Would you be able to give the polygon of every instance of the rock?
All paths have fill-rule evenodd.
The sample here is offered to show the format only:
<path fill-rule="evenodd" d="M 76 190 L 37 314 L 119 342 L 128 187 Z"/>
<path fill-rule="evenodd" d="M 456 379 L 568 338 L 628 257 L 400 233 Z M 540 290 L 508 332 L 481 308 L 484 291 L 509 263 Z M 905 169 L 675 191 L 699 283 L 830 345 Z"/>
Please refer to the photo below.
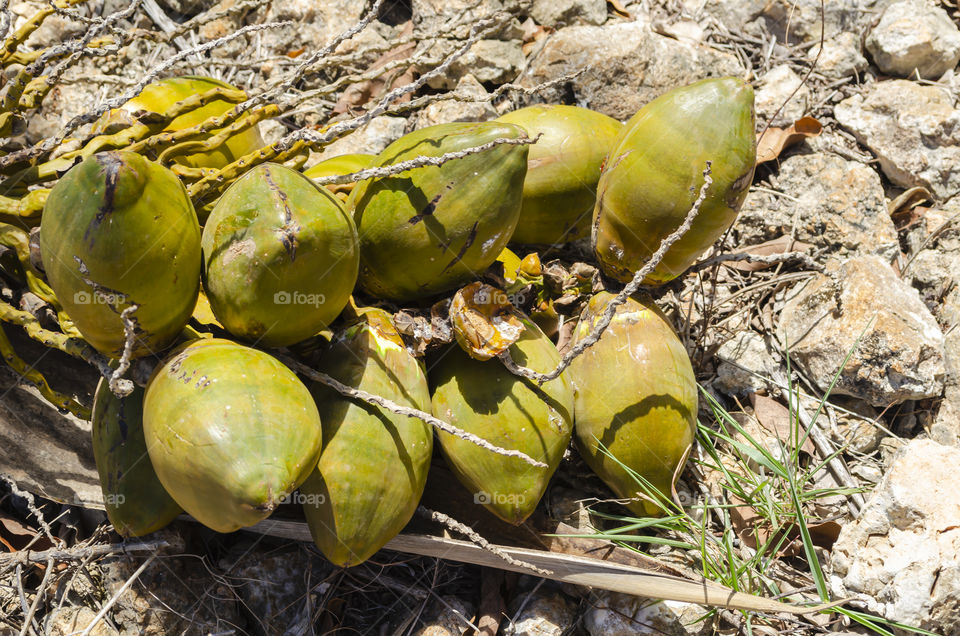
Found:
<path fill-rule="evenodd" d="M 960 463 L 960 449 L 941 445 L 929 440 L 914 440 L 907 444 L 894 458 L 886 474 L 873 492 L 856 520 L 844 526 L 832 550 L 830 584 L 835 598 L 853 596 L 864 603 L 867 609 L 887 619 L 943 634 L 960 634 L 960 490 L 955 487 L 955 470 Z"/>
<path fill-rule="evenodd" d="M 403 117 L 381 116 L 373 119 L 365 126 L 335 141 L 324 148 L 322 152 L 318 154 L 312 153 L 307 165 L 311 166 L 325 159 L 344 154 L 364 153 L 371 154 L 378 154 L 388 145 L 404 134 L 408 121 Z"/>
<path fill-rule="evenodd" d="M 843 256 L 861 253 L 877 255 L 890 262 L 900 251 L 898 235 L 889 215 L 880 176 L 868 166 L 825 152 L 804 155 L 792 155 L 781 161 L 778 175 L 771 177 L 772 186 L 784 196 L 753 190 L 748 194 L 734 227 L 741 245 L 759 243 L 786 235 L 796 226 L 796 238 L 828 252 Z"/>
<path fill-rule="evenodd" d="M 774 34 L 778 42 L 819 41 L 821 32 L 821 0 L 680 0 L 685 12 L 697 19 L 706 16 L 712 17 L 732 31 L 741 31 L 750 21 L 759 20 L 764 31 Z M 829 41 L 839 33 L 848 32 L 856 33 L 872 19 L 876 6 L 889 0 L 832 0 L 825 3 L 824 26 L 825 40 Z"/>
<path fill-rule="evenodd" d="M 928 0 L 902 0 L 889 5 L 882 15 L 879 22 L 870 32 L 866 39 L 866 47 L 877 66 L 886 74 L 903 77 L 915 77 L 915 73 L 926 79 L 937 79 L 947 71 L 954 68 L 960 60 L 960 31 L 945 10 Z"/>
<path fill-rule="evenodd" d="M 413 22 L 418 33 L 426 33 L 434 31 L 446 23 L 458 21 L 469 24 L 504 8 L 504 3 L 500 0 L 412 0 L 411 5 Z"/>
<path fill-rule="evenodd" d="M 606 21 L 607 15 L 606 0 L 534 0 L 530 13 L 536 22 L 544 26 L 557 27 L 581 23 L 596 25 L 602 24 Z"/>
<path fill-rule="evenodd" d="M 448 100 L 440 101 L 430 104 L 417 114 L 416 129 L 438 124 L 456 122 L 479 122 L 494 119 L 498 116 L 498 112 L 492 105 L 490 101 L 482 101 L 490 96 L 484 88 L 472 75 L 466 74 L 459 82 L 454 92 L 456 95 L 481 101 L 465 101 Z"/>
<path fill-rule="evenodd" d="M 809 88 L 803 83 L 802 78 L 798 75 L 787 65 L 782 65 L 773 68 L 765 74 L 760 81 L 760 85 L 755 95 L 755 107 L 758 119 L 769 121 L 776 115 L 772 122 L 779 125 L 789 124 L 802 117 L 807 111 L 811 95 Z"/>
<path fill-rule="evenodd" d="M 822 389 L 826 389 L 839 371 L 839 377 L 832 393 L 858 397 L 876 407 L 885 407 L 908 400 L 935 397 L 944 389 L 944 349 L 942 332 L 917 292 L 898 277 L 885 261 L 875 256 L 859 256 L 843 262 L 831 276 L 821 274 L 793 291 L 781 313 L 778 334 L 783 348 L 790 351 L 791 359 Z"/>
<path fill-rule="evenodd" d="M 751 330 L 745 330 L 735 334 L 722 344 L 716 355 L 719 361 L 713 387 L 731 396 L 743 396 L 752 392 L 763 391 L 771 386 L 763 378 L 769 378 L 780 369 L 780 364 L 768 348 L 762 336 Z"/>
<path fill-rule="evenodd" d="M 191 17 L 211 8 L 217 3 L 216 0 L 158 0 L 158 3 L 170 13 L 179 14 L 185 17 Z"/>
<path fill-rule="evenodd" d="M 744 74 L 744 69 L 736 57 L 707 47 L 677 40 L 654 33 L 646 22 L 619 22 L 603 26 L 576 26 L 564 28 L 544 39 L 542 47 L 531 53 L 527 68 L 517 81 L 523 86 L 532 87 L 582 69 L 587 69 L 566 85 L 541 91 L 538 96 L 548 103 L 566 103 L 564 96 L 569 85 L 578 105 L 594 109 L 620 120 L 626 120 L 645 104 L 666 91 L 708 77 Z"/>
<path fill-rule="evenodd" d="M 944 395 L 938 411 L 929 431 L 930 438 L 940 443 L 955 446 L 960 446 L 960 328 L 950 328 L 945 338 L 946 377 Z M 952 327 L 957 324 L 952 322 Z"/>
<path fill-rule="evenodd" d="M 463 76 L 471 74 L 480 82 L 500 84 L 514 80 L 524 64 L 521 40 L 505 40 L 485 39 L 477 42 L 466 53 L 451 64 L 446 73 L 428 80 L 428 85 L 436 89 L 453 88 Z M 437 58 L 444 57 L 454 51 L 456 47 L 452 41 L 444 41 L 434 47 L 429 57 Z"/>
<path fill-rule="evenodd" d="M 832 440 L 838 444 L 843 445 L 851 452 L 859 454 L 870 454 L 879 448 L 881 442 L 887 435 L 886 431 L 878 425 L 881 415 L 877 410 L 860 400 L 842 395 L 831 395 L 829 404 L 854 412 L 861 418 L 834 408 L 836 419 L 827 424 L 829 417 L 823 413 L 818 420 L 821 428 L 828 430 Z M 808 413 L 815 413 L 820 403 L 811 401 L 804 405 Z"/>
<path fill-rule="evenodd" d="M 54 15 L 47 17 L 39 27 L 24 41 L 24 46 L 31 51 L 61 44 L 83 34 L 86 30 L 86 26 L 78 20 L 72 20 L 61 15 Z M 14 22 L 14 28 L 18 28 L 35 14 L 48 6 L 44 2 L 29 1 L 25 2 L 14 3 L 10 8 Z M 80 14 L 87 13 L 81 9 Z"/>
<path fill-rule="evenodd" d="M 575 613 L 574 608 L 560 593 L 538 594 L 528 601 L 514 623 L 503 630 L 506 635 L 543 636 L 560 636 L 568 631 L 573 625 L 575 621 Z"/>
<path fill-rule="evenodd" d="M 890 80 L 876 83 L 865 95 L 854 95 L 835 106 L 835 117 L 840 124 L 855 135 L 858 141 L 877 155 L 882 169 L 891 181 L 902 187 L 924 186 L 940 199 L 947 199 L 960 192 L 960 172 L 955 169 L 960 160 L 960 112 L 954 106 L 954 100 L 949 92 L 935 86 L 925 86 L 905 80 Z"/>
<path fill-rule="evenodd" d="M 662 601 L 636 597 L 612 592 L 600 592 L 598 598 L 586 612 L 583 625 L 591 636 L 633 636 L 644 633 L 655 634 L 669 634 L 679 636 L 689 636 L 713 633 L 713 620 L 700 620 L 709 610 L 698 605 L 672 601 Z"/>
<path fill-rule="evenodd" d="M 85 631 L 96 617 L 96 612 L 87 606 L 64 606 L 53 611 L 45 619 L 45 633 L 49 636 L 71 636 Z M 115 629 L 105 620 L 100 620 L 89 633 L 93 636 L 118 636 L 119 632 Z"/>
<path fill-rule="evenodd" d="M 824 42 L 822 53 L 819 44 L 811 48 L 808 54 L 808 58 L 812 64 L 816 60 L 818 70 L 829 78 L 840 78 L 861 73 L 867 69 L 869 63 L 862 53 L 860 39 L 855 33 L 843 32 Z"/>
<path fill-rule="evenodd" d="M 314 51 L 328 44 L 343 32 L 356 24 L 364 14 L 368 3 L 364 0 L 345 0 L 338 2 L 317 2 L 313 0 L 273 0 L 266 12 L 264 22 L 280 21 L 292 21 L 296 23 L 292 28 L 270 29 L 262 32 L 261 41 L 265 51 L 277 55 L 285 55 L 292 51 L 303 49 Z M 370 28 L 363 32 L 373 32 Z"/>
<path fill-rule="evenodd" d="M 259 123 L 259 128 L 261 136 L 265 144 L 272 144 L 278 141 L 289 133 L 290 129 L 279 121 L 275 119 L 271 119 Z"/>
<path fill-rule="evenodd" d="M 415 636 L 460 636 L 471 629 L 471 622 L 474 612 L 474 608 L 461 599 L 455 596 L 445 596 L 438 599 L 437 607 L 432 618 L 425 620 L 422 628 L 415 632 Z"/>

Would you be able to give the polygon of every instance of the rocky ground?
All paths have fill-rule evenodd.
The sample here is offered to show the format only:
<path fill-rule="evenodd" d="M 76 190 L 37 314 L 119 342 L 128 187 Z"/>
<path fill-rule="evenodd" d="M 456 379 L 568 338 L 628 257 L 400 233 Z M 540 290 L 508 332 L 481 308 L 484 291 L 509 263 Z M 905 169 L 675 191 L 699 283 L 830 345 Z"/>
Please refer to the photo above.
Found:
<path fill-rule="evenodd" d="M 939 634 L 960 634 L 960 491 L 951 479 L 960 463 L 960 182 L 960 107 L 958 103 L 960 36 L 956 4 L 931 0 L 775 0 L 532 0 L 387 0 L 376 22 L 336 50 L 338 66 L 285 91 L 286 115 L 261 125 L 268 142 L 292 129 L 357 114 L 370 99 L 436 65 L 453 48 L 450 40 L 417 36 L 506 9 L 511 17 L 414 96 L 453 95 L 455 99 L 428 99 L 417 109 L 382 116 L 310 157 L 307 163 L 347 152 L 377 152 L 405 132 L 438 122 L 487 120 L 524 103 L 541 101 L 582 105 L 624 120 L 661 92 L 705 77 L 736 75 L 755 86 L 758 127 L 785 127 L 804 116 L 816 118 L 824 130 L 758 167 L 753 186 L 735 226 L 690 274 L 655 294 L 685 341 L 706 396 L 701 405 L 701 440 L 679 485 L 683 519 L 653 529 L 660 538 L 722 546 L 726 556 L 669 543 L 633 544 L 738 589 L 794 601 L 849 598 L 856 615 L 825 614 L 796 618 L 703 609 L 594 591 L 450 562 L 384 552 L 358 569 L 335 570 L 309 545 L 239 533 L 225 538 L 183 522 L 156 538 L 159 554 L 125 591 L 121 589 L 145 558 L 91 557 L 38 570 L 0 568 L 0 632 L 10 633 L 39 588 L 54 607 L 37 620 L 36 631 L 57 634 L 81 632 L 108 599 L 119 599 L 92 633 L 358 633 L 440 635 L 473 632 L 544 635 L 871 632 L 857 617 L 889 632 L 920 628 Z M 250 24 L 289 20 L 292 24 L 256 32 L 172 64 L 171 72 L 212 74 L 253 91 L 277 85 L 304 52 L 317 49 L 363 16 L 367 1 L 161 0 L 161 18 L 138 10 L 129 27 L 155 31 L 211 10 L 221 15 L 166 42 L 141 39 L 111 56 L 86 60 L 67 71 L 22 134 L 34 141 L 55 134 L 71 117 L 133 85 L 146 70 L 177 53 Z M 545 501 L 549 514 L 589 533 L 612 523 L 585 515 L 585 507 L 609 496 L 573 458 L 563 465 Z M 104 543 L 98 512 L 36 500 L 60 538 Z M 0 535 L 9 546 L 38 527 L 30 498 L 5 490 Z M 27 47 L 48 46 L 87 28 L 82 20 L 58 14 L 33 35 Z M 762 256 L 801 251 L 805 256 L 766 264 L 713 258 L 740 251 Z M 396 70 L 352 78 L 346 92 L 323 90 L 339 76 L 372 65 Z M 127 6 L 124 0 L 92 0 L 80 9 L 83 16 L 102 16 Z M 13 1 L 9 5 L 18 25 L 45 3 Z M 803 525 L 814 534 L 814 557 L 800 546 Z M 625 510 L 601 502 L 594 509 L 622 516 Z M 542 91 L 524 90 L 572 75 Z M 804 444 L 794 436 L 799 428 L 811 431 Z"/>

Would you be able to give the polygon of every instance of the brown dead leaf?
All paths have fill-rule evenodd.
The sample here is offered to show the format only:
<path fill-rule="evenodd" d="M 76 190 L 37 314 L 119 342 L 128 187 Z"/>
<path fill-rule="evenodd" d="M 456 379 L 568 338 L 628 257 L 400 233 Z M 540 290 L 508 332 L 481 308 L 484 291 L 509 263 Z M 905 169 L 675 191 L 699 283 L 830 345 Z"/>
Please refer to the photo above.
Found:
<path fill-rule="evenodd" d="M 816 448 L 811 439 L 807 436 L 805 430 L 799 422 L 794 422 L 794 428 L 791 432 L 791 423 L 792 417 L 788 408 L 772 398 L 754 393 L 750 393 L 750 400 L 754 409 L 754 416 L 762 428 L 775 437 L 783 441 L 787 448 L 791 448 L 795 440 L 794 435 L 804 438 L 799 449 L 812 456 L 816 455 Z"/>
<path fill-rule="evenodd" d="M 625 9 L 619 0 L 607 0 L 607 2 L 611 7 L 615 13 L 624 18 L 631 19 L 632 17 L 630 13 Z"/>
<path fill-rule="evenodd" d="M 0 541 L 11 553 L 24 549 L 39 534 L 39 530 L 33 528 L 25 524 L 18 519 L 0 511 Z M 47 537 L 42 537 L 33 543 L 31 550 L 43 550 L 54 547 Z"/>
<path fill-rule="evenodd" d="M 906 229 L 917 224 L 927 209 L 920 204 L 934 200 L 931 194 L 926 188 L 918 186 L 907 190 L 890 202 L 888 206 L 888 212 L 898 230 Z"/>
<path fill-rule="evenodd" d="M 805 139 L 818 136 L 822 131 L 822 124 L 813 117 L 803 117 L 787 128 L 770 127 L 758 134 L 756 165 L 778 158 L 785 149 Z"/>
<path fill-rule="evenodd" d="M 765 256 L 790 252 L 804 252 L 812 248 L 811 244 L 795 240 L 788 236 L 783 236 L 760 244 L 748 246 L 734 251 L 735 254 L 744 253 L 756 256 Z M 776 266 L 776 263 L 770 263 L 739 261 L 724 261 L 724 266 L 746 272 L 752 272 Z"/>
<path fill-rule="evenodd" d="M 519 339 L 525 328 L 521 320 L 519 312 L 513 306 L 505 292 L 485 283 L 475 282 L 457 291 L 454 296 L 450 305 L 449 315 L 456 339 L 461 348 L 472 357 L 479 360 L 487 360 L 505 351 Z"/>
<path fill-rule="evenodd" d="M 551 27 L 535 24 L 530 18 L 522 25 L 524 31 L 522 49 L 524 56 L 528 56 L 539 41 L 556 30 Z"/>

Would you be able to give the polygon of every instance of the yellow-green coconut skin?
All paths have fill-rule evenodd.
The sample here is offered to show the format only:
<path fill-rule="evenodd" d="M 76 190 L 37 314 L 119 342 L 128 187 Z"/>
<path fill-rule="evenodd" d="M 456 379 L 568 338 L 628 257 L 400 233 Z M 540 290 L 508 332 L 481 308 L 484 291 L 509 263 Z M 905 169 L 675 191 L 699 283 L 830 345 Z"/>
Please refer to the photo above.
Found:
<path fill-rule="evenodd" d="M 527 173 L 524 182 L 521 214 L 511 242 L 529 244 L 552 244 L 563 243 L 586 237 L 590 234 L 591 222 L 602 165 L 623 127 L 621 123 L 611 117 L 586 108 L 567 105 L 535 105 L 509 112 L 496 120 L 517 125 L 525 129 L 531 138 L 540 137 L 529 151 Z"/>
<path fill-rule="evenodd" d="M 352 219 L 338 198 L 300 173 L 281 165 L 267 163 L 251 169 L 228 189 L 216 204 L 203 230 L 204 289 L 216 318 L 233 336 L 268 347 L 288 346 L 312 336 L 324 329 L 337 317 L 347 303 L 356 282 L 359 262 L 357 232 Z"/>
<path fill-rule="evenodd" d="M 439 432 L 438 436 L 445 459 L 456 476 L 473 495 L 474 500 L 505 521 L 515 524 L 522 523 L 535 509 L 570 440 L 573 417 L 573 387 L 565 373 L 538 388 L 535 382 L 512 375 L 497 358 L 481 362 L 472 358 L 453 344 L 430 368 L 433 414 L 459 428 L 476 435 L 502 448 L 520 450 L 534 459 L 546 463 L 547 467 L 535 467 L 519 458 L 500 455 L 447 433 Z M 554 370 L 561 357 L 554 345 L 532 321 L 525 317 L 521 320 L 525 328 L 519 340 L 508 349 L 515 362 L 543 373 Z"/>
<path fill-rule="evenodd" d="M 93 450 L 108 518 L 118 533 L 125 537 L 142 536 L 160 530 L 183 512 L 162 486 L 150 461 L 144 436 L 142 420 L 144 389 L 136 387 L 130 395 L 120 398 L 111 393 L 107 379 L 101 379 L 95 394 L 91 421 Z"/>
<path fill-rule="evenodd" d="M 323 554 L 338 567 L 349 567 L 365 561 L 399 533 L 414 514 L 424 489 L 433 446 L 433 427 L 419 419 L 397 415 L 382 408 L 346 398 L 320 385 L 311 384 L 323 424 L 324 447 L 316 468 L 301 487 L 304 512 L 314 541 Z M 387 313 L 379 309 L 367 309 L 357 324 L 348 328 L 322 355 L 319 369 L 345 384 L 386 398 L 404 406 L 429 411 L 431 398 L 423 365 L 406 350 Z"/>
<path fill-rule="evenodd" d="M 132 314 L 137 323 L 133 357 L 157 353 L 172 343 L 189 319 L 198 297 L 200 266 L 200 230 L 194 209 L 182 183 L 171 171 L 134 153 L 113 151 L 95 154 L 72 168 L 54 185 L 45 205 L 40 232 L 40 245 L 43 264 L 51 287 L 85 339 L 100 352 L 118 359 L 124 350 L 125 334 L 120 312 L 134 304 L 139 307 Z"/>
<path fill-rule="evenodd" d="M 697 408 L 697 384 L 687 352 L 664 316 L 650 299 L 629 299 L 618 310 L 598 342 L 574 359 L 566 372 L 575 386 L 575 440 L 582 456 L 594 472 L 602 478 L 618 497 L 631 500 L 626 505 L 634 513 L 643 516 L 662 514 L 662 510 L 644 497 L 645 491 L 623 465 L 639 474 L 668 499 L 675 479 L 694 439 Z M 586 337 L 600 318 L 613 295 L 603 291 L 592 298 L 575 330 L 574 344 Z M 601 443 L 616 461 L 601 450 Z"/>
<path fill-rule="evenodd" d="M 255 524 L 265 518 L 298 487 L 315 467 L 321 448 L 322 433 L 319 413 L 310 392 L 292 371 L 264 352 L 223 339 L 198 339 L 181 346 L 156 370 L 148 383 L 144 405 L 144 434 L 152 464 L 164 488 L 183 509 L 206 526 L 218 532 L 229 532 Z"/>
<path fill-rule="evenodd" d="M 756 156 L 754 97 L 753 88 L 738 78 L 708 79 L 670 91 L 647 104 L 627 122 L 608 157 L 600 177 L 597 201 L 593 216 L 592 237 L 595 255 L 605 274 L 625 283 L 646 263 L 665 238 L 678 229 L 697 198 L 704 181 L 703 171 L 710 162 L 712 182 L 691 228 L 671 247 L 657 267 L 643 280 L 646 285 L 664 284 L 682 274 L 732 225 L 745 198 L 753 176 Z"/>
<path fill-rule="evenodd" d="M 163 113 L 179 102 L 199 94 L 203 94 L 215 88 L 222 88 L 234 91 L 240 90 L 225 82 L 213 78 L 198 76 L 183 76 L 167 78 L 148 84 L 139 95 L 124 103 L 121 108 L 129 112 L 144 111 Z M 213 150 L 188 153 L 176 156 L 173 162 L 189 167 L 219 169 L 264 146 L 264 141 L 255 125 L 229 137 L 226 141 Z M 172 119 L 161 132 L 175 132 L 201 124 L 210 118 L 222 116 L 234 108 L 235 103 L 215 99 L 202 106 Z M 98 125 L 103 128 L 110 123 L 109 113 Z M 218 129 L 210 132 L 208 137 L 222 131 Z"/>
<path fill-rule="evenodd" d="M 446 162 L 442 165 L 416 168 L 392 177 L 364 181 L 357 184 L 347 201 L 347 208 L 352 211 L 359 232 L 361 251 L 360 284 L 372 296 L 398 301 L 419 300 L 450 290 L 475 278 L 492 264 L 510 239 L 519 218 L 523 181 L 527 166 L 527 145 L 500 144 L 486 151 Z M 483 123 L 453 123 L 427 127 L 404 136 L 391 144 L 379 155 L 376 166 L 386 166 L 421 156 L 437 156 L 485 144 L 499 138 L 516 139 L 526 136 L 522 128 L 510 124 L 487 122 Z"/>

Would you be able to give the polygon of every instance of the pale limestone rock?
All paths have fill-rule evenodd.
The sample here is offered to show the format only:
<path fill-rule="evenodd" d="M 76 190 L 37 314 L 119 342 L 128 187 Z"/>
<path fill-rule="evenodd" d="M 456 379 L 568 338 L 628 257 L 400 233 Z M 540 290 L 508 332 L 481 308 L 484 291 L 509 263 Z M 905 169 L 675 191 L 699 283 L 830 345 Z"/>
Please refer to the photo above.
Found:
<path fill-rule="evenodd" d="M 529 88 L 585 68 L 583 73 L 571 80 L 569 84 L 578 105 L 585 106 L 625 121 L 645 104 L 666 91 L 709 77 L 742 76 L 745 71 L 736 57 L 707 47 L 677 40 L 653 32 L 646 21 L 638 20 L 629 22 L 617 22 L 601 26 L 576 26 L 564 28 L 542 40 L 543 44 L 531 52 L 527 66 L 517 82 Z M 549 103 L 561 103 L 567 87 L 561 86 L 540 92 L 540 98 Z"/>
<path fill-rule="evenodd" d="M 914 77 L 917 72 L 923 79 L 937 79 L 947 71 L 954 68 L 960 58 L 960 31 L 945 10 L 928 0 L 901 0 L 890 5 L 883 13 L 878 24 L 871 30 L 865 42 L 866 47 L 877 66 L 886 74 L 903 77 Z"/>
<path fill-rule="evenodd" d="M 792 362 L 801 368 L 822 389 L 826 389 L 840 371 L 833 393 L 861 398 L 874 406 L 885 407 L 905 401 L 939 396 L 943 389 L 945 371 L 943 335 L 936 321 L 920 298 L 918 292 L 898 277 L 886 262 L 875 256 L 859 256 L 844 262 L 832 276 L 818 275 L 794 291 L 782 311 L 779 323 L 779 335 L 782 347 L 789 350 Z"/>
<path fill-rule="evenodd" d="M 892 182 L 903 187 L 925 186 L 939 198 L 946 199 L 960 192 L 960 171 L 955 170 L 960 160 L 960 113 L 954 105 L 954 98 L 950 92 L 934 86 L 925 86 L 906 80 L 892 80 L 877 83 L 862 95 L 858 94 L 839 103 L 835 108 L 835 117 L 840 124 L 855 135 L 860 143 L 868 147 L 878 157 L 882 170 Z"/>
<path fill-rule="evenodd" d="M 930 440 L 914 440 L 905 446 L 894 458 L 886 474 L 877 486 L 857 519 L 844 527 L 832 550 L 830 584 L 835 598 L 854 596 L 870 611 L 889 619 L 943 634 L 960 634 L 960 490 L 956 486 L 955 472 L 960 462 L 960 449 L 939 444 Z"/>
<path fill-rule="evenodd" d="M 865 165 L 828 153 L 815 153 L 806 155 L 792 155 L 781 161 L 779 173 L 771 178 L 773 188 L 784 195 L 779 195 L 753 189 L 748 195 L 734 226 L 741 244 L 756 244 L 788 234 L 795 225 L 797 239 L 838 255 L 875 254 L 891 261 L 900 251 L 896 229 L 889 216 L 881 180 L 876 171 Z"/>
<path fill-rule="evenodd" d="M 758 118 L 765 121 L 771 121 L 778 125 L 789 124 L 803 116 L 808 108 L 811 95 L 809 88 L 804 84 L 802 78 L 798 75 L 787 65 L 782 65 L 773 68 L 761 78 L 759 87 L 755 94 L 755 107 Z"/>

